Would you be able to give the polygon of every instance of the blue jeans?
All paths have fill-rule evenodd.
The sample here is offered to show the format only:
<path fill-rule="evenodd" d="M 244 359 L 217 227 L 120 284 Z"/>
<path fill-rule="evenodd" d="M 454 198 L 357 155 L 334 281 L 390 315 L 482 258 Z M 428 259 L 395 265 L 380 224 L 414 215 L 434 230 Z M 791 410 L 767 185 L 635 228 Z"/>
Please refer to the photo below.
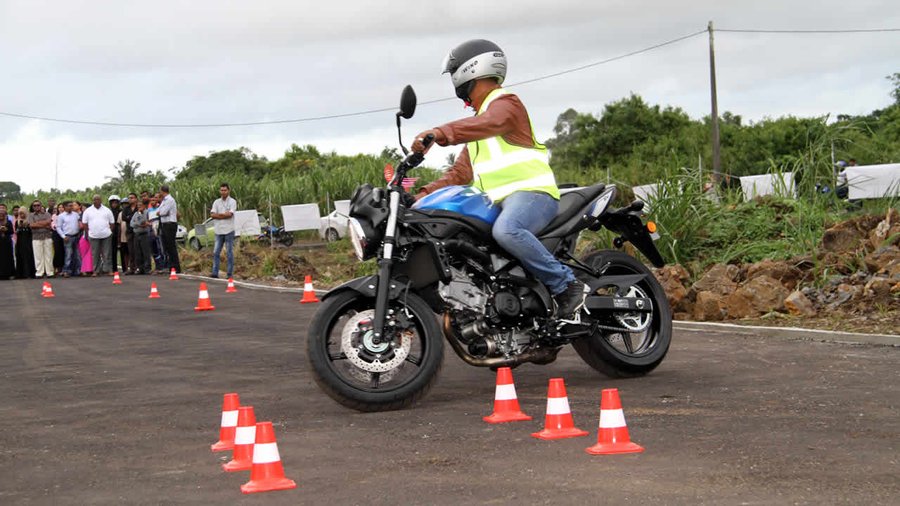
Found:
<path fill-rule="evenodd" d="M 78 245 L 80 237 L 78 234 L 74 236 L 68 236 L 68 241 L 64 243 L 65 258 L 64 263 L 63 272 L 75 276 L 80 275 L 81 267 Z"/>
<path fill-rule="evenodd" d="M 555 295 L 564 291 L 568 284 L 576 280 L 571 269 L 559 262 L 534 235 L 547 226 L 557 214 L 559 202 L 548 194 L 541 192 L 518 191 L 508 196 L 500 202 L 501 212 L 493 227 L 492 234 L 496 242 L 505 250 L 521 262 L 527 271 L 537 278 Z"/>
<path fill-rule="evenodd" d="M 233 248 L 235 233 L 231 231 L 231 233 L 221 235 L 217 234 L 215 236 L 214 256 L 213 261 L 212 274 L 213 278 L 218 276 L 220 263 L 220 254 L 224 243 L 226 247 L 227 267 L 227 277 L 231 278 L 233 275 L 234 260 L 233 255 Z"/>

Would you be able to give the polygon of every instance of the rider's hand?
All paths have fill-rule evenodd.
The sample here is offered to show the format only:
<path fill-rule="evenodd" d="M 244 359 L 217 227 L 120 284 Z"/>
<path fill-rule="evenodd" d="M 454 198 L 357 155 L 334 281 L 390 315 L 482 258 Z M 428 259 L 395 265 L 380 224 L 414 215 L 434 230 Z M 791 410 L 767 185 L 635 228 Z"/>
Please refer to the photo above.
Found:
<path fill-rule="evenodd" d="M 412 151 L 425 154 L 435 144 L 445 145 L 447 139 L 443 132 L 439 129 L 430 129 L 425 131 L 424 131 L 417 135 L 412 146 Z M 434 140 L 426 147 L 422 141 L 429 134 L 434 136 Z"/>

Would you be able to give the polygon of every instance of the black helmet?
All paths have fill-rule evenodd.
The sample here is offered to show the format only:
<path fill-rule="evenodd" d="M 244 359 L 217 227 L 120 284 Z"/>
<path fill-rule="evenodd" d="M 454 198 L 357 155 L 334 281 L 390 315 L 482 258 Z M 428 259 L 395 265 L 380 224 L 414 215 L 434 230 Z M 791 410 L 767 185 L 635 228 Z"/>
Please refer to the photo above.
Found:
<path fill-rule="evenodd" d="M 499 84 L 503 84 L 507 70 L 507 63 L 505 55 L 501 48 L 493 42 L 482 39 L 474 39 L 465 42 L 451 50 L 444 60 L 442 73 L 450 73 L 453 85 L 459 98 L 466 101 L 470 101 L 469 96 L 475 80 L 483 78 L 494 77 Z"/>

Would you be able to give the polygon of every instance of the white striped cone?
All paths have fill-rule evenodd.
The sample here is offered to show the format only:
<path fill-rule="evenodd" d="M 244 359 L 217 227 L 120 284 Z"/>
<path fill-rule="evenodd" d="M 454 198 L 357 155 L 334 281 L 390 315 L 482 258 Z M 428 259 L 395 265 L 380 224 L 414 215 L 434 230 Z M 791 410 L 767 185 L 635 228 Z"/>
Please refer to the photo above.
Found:
<path fill-rule="evenodd" d="M 584 436 L 589 432 L 575 428 L 566 393 L 563 378 L 552 378 L 549 383 L 547 405 L 544 430 L 531 435 L 539 439 L 551 440 Z"/>
<path fill-rule="evenodd" d="M 299 301 L 303 304 L 310 303 L 315 303 L 320 302 L 316 295 L 313 287 L 312 280 L 310 275 L 306 275 L 304 285 L 304 291 L 302 299 Z"/>
<path fill-rule="evenodd" d="M 194 307 L 195 311 L 210 311 L 215 309 L 211 302 L 207 288 L 205 282 L 201 282 L 199 289 L 198 304 L 195 308 Z"/>
<path fill-rule="evenodd" d="M 239 398 L 237 393 L 228 393 L 224 395 L 221 416 L 219 440 L 210 447 L 213 452 L 227 451 L 234 448 L 234 442 L 238 418 Z"/>
<path fill-rule="evenodd" d="M 296 488 L 296 482 L 285 477 L 283 467 L 278 450 L 272 422 L 261 422 L 256 424 L 256 443 L 253 448 L 252 465 L 250 481 L 241 486 L 241 491 L 246 494 L 252 493 L 291 489 Z"/>
<path fill-rule="evenodd" d="M 643 452 L 644 448 L 630 441 L 630 436 L 626 424 L 617 389 L 602 389 L 600 416 L 597 444 L 586 449 L 587 453 L 596 455 L 628 453 L 636 453 Z"/>
<path fill-rule="evenodd" d="M 256 441 L 256 421 L 254 412 L 252 407 L 246 406 L 238 407 L 238 421 L 235 433 L 234 446 L 232 460 L 222 466 L 224 470 L 229 472 L 238 471 L 250 470 L 252 466 L 253 447 Z"/>
<path fill-rule="evenodd" d="M 494 411 L 491 415 L 482 418 L 489 423 L 501 423 L 517 421 L 527 421 L 533 418 L 527 415 L 522 412 L 519 405 L 510 367 L 502 367 L 497 370 L 497 377 L 495 390 Z"/>

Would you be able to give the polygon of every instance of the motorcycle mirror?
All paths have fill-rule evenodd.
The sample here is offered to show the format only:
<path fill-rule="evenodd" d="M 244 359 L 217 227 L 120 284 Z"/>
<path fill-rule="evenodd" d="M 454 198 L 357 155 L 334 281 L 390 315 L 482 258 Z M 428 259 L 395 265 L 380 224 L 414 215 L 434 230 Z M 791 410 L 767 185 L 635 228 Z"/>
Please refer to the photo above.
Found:
<path fill-rule="evenodd" d="M 398 138 L 401 149 L 405 156 L 408 154 L 408 150 L 403 144 L 401 130 L 401 118 L 409 119 L 414 115 L 417 103 L 417 99 L 414 90 L 410 85 L 406 85 L 401 93 L 400 110 L 396 114 L 396 123 L 398 131 Z"/>
<path fill-rule="evenodd" d="M 410 119 L 414 115 L 417 103 L 417 98 L 413 89 L 410 85 L 406 85 L 403 90 L 401 95 L 400 108 L 398 115 L 406 119 Z"/>

